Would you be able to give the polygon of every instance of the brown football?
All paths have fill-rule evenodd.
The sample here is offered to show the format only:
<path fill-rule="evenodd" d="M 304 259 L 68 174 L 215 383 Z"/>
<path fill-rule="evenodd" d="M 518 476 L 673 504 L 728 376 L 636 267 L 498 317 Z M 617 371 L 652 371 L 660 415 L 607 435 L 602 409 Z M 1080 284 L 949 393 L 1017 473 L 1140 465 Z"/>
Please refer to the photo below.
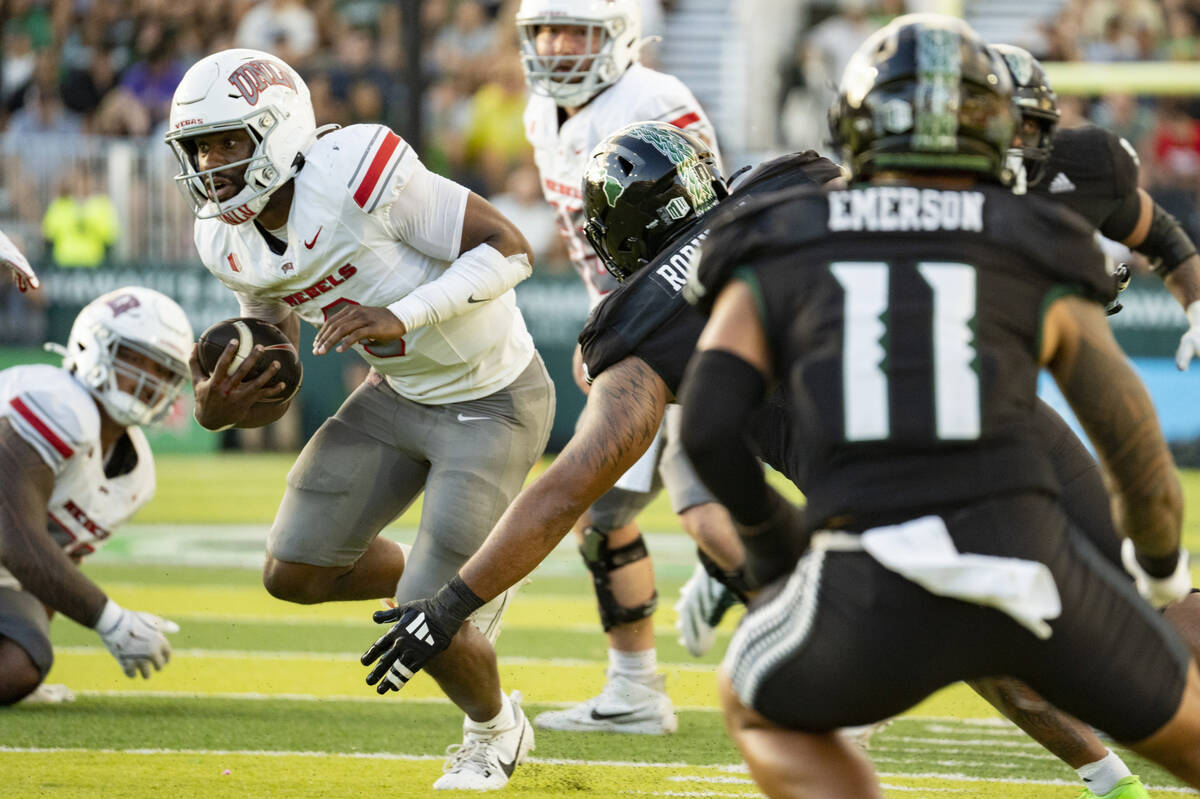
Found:
<path fill-rule="evenodd" d="M 283 402 L 292 398 L 301 386 L 303 371 L 296 348 L 282 331 L 274 325 L 259 319 L 251 318 L 232 318 L 215 323 L 200 335 L 198 357 L 201 369 L 206 377 L 211 375 L 225 347 L 231 339 L 238 339 L 238 346 L 230 370 L 237 370 L 256 344 L 265 348 L 257 363 L 245 380 L 255 379 L 273 360 L 280 363 L 275 379 L 285 384 L 286 388 L 280 395 L 263 401 L 272 403 Z"/>

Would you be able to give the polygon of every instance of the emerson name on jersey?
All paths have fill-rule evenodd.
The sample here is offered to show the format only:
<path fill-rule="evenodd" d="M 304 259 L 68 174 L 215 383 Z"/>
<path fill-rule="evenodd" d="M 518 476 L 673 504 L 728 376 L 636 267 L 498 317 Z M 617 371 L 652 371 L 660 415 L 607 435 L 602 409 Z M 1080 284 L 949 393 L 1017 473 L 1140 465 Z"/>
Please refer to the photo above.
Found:
<path fill-rule="evenodd" d="M 874 186 L 829 193 L 829 227 L 831 231 L 967 231 L 978 232 L 983 230 L 984 195 L 977 191 L 955 191 L 907 187 Z"/>

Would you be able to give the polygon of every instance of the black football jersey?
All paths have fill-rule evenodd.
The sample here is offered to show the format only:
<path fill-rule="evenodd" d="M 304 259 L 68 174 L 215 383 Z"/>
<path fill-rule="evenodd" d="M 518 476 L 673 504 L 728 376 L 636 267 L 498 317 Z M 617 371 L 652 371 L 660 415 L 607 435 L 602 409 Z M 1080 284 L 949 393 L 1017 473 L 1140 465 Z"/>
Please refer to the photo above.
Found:
<path fill-rule="evenodd" d="M 813 521 L 835 526 L 898 518 L 1007 491 L 1034 490 L 1056 493 L 1058 483 L 1034 428 L 1039 338 L 1043 313 L 1058 293 L 1076 293 L 1105 303 L 1114 289 L 1091 229 L 1076 214 L 1036 197 L 1016 197 L 1000 186 L 982 185 L 964 191 L 877 184 L 828 192 L 806 187 L 757 199 L 715 218 L 697 270 L 707 298 L 714 296 L 731 276 L 744 278 L 756 292 L 778 375 L 789 397 L 796 448 L 805 460 L 799 475 Z"/>
<path fill-rule="evenodd" d="M 1136 152 L 1128 142 L 1105 129 L 1094 125 L 1086 125 L 1082 127 L 1056 130 L 1053 138 L 1051 156 L 1046 164 L 1043 178 L 1029 192 L 1062 203 L 1086 219 L 1105 236 L 1116 241 L 1123 241 L 1135 228 L 1140 211 L 1140 200 L 1137 192 L 1139 167 Z"/>
<path fill-rule="evenodd" d="M 637 272 L 602 300 L 593 311 L 579 337 L 586 377 L 589 383 L 607 368 L 631 355 L 641 358 L 661 377 L 672 393 L 677 392 L 687 363 L 707 319 L 685 301 L 681 293 L 687 281 L 691 264 L 707 234 L 711 213 L 698 219 L 651 263 Z M 732 194 L 719 208 L 737 204 L 739 198 L 750 198 L 799 185 L 820 185 L 841 175 L 839 166 L 811 151 L 786 155 L 765 162 L 736 179 Z"/>

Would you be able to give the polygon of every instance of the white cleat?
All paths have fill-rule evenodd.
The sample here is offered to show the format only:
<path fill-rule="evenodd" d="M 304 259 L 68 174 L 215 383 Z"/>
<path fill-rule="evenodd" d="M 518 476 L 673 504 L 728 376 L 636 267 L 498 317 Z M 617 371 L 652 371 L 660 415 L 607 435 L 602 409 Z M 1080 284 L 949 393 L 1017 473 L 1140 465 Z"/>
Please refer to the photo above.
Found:
<path fill-rule="evenodd" d="M 604 687 L 599 695 L 564 710 L 543 712 L 534 718 L 534 725 L 542 729 L 573 732 L 613 732 L 661 735 L 675 732 L 679 723 L 671 701 L 665 692 L 665 675 L 656 675 L 650 684 L 640 683 L 619 675 L 610 675 Z"/>
<path fill-rule="evenodd" d="M 529 751 L 534 750 L 534 731 L 520 706 L 522 699 L 521 691 L 513 691 L 510 698 L 515 721 L 512 726 L 493 731 L 468 719 L 464 721 L 463 743 L 449 746 L 446 751 L 447 759 L 443 767 L 444 774 L 432 785 L 435 790 L 470 790 L 487 791 L 505 788 L 516 766 L 524 761 Z"/>
<path fill-rule="evenodd" d="M 61 684 L 50 684 L 42 683 L 33 691 L 20 700 L 20 704 L 63 704 L 75 701 L 75 695 L 68 686 Z"/>
<path fill-rule="evenodd" d="M 697 564 L 692 575 L 681 589 L 680 598 L 674 607 L 677 613 L 675 625 L 680 634 L 678 640 L 694 657 L 701 657 L 713 648 L 717 638 L 717 627 L 727 610 L 737 603 L 736 597 L 722 584 L 710 576 L 701 564 Z"/>

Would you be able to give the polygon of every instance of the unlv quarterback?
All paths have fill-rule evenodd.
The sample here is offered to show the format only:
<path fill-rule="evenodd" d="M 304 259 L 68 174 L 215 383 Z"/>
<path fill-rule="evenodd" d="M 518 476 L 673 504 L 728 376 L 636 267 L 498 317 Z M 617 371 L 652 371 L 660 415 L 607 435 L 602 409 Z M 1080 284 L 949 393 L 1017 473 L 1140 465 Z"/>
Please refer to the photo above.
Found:
<path fill-rule="evenodd" d="M 128 287 L 105 294 L 88 304 L 74 320 L 61 367 L 45 365 L 16 366 L 0 372 L 0 474 L 6 476 L 0 502 L 0 704 L 10 704 L 27 696 L 53 702 L 71 698 L 64 686 L 41 685 L 54 660 L 48 629 L 53 610 L 97 631 L 128 677 L 160 669 L 169 661 L 171 648 L 164 634 L 179 631 L 176 625 L 151 614 L 122 609 L 76 567 L 79 561 L 103 545 L 112 532 L 152 498 L 156 487 L 152 454 L 140 426 L 154 423 L 166 416 L 186 382 L 193 333 L 183 310 L 166 296 L 142 287 Z"/>
<path fill-rule="evenodd" d="M 300 603 L 395 596 L 398 603 L 429 594 L 452 577 L 488 533 L 545 447 L 553 415 L 553 387 L 526 329 L 511 288 L 531 272 L 529 245 L 517 229 L 482 198 L 426 169 L 408 144 L 383 125 L 356 125 L 340 130 L 316 129 L 308 88 L 292 67 L 268 53 L 239 49 L 210 55 L 189 68 L 174 95 L 167 138 L 183 169 L 176 180 L 196 211 L 195 242 L 205 266 L 237 296 L 244 314 L 276 323 L 297 343 L 301 318 L 319 328 L 313 347 L 317 354 L 354 348 L 372 367 L 370 375 L 308 442 L 297 460 L 268 539 L 264 584 L 276 597 Z M 502 695 L 492 647 L 507 595 L 476 615 L 430 673 L 466 714 L 463 745 L 453 749 L 436 789 L 500 789 L 533 745 L 532 730 L 520 708 L 520 694 Z M 230 375 L 233 341 L 208 379 L 196 371 L 196 417 L 207 429 L 260 426 L 281 416 L 288 403 L 262 403 L 278 390 L 269 370 L 254 381 L 240 382 L 258 360 L 256 352 Z M 377 534 L 425 491 L 420 530 L 407 561 L 399 545 Z M 378 692 L 395 688 L 385 679 Z"/>
<path fill-rule="evenodd" d="M 586 240 L 581 184 L 591 151 L 606 137 L 634 122 L 661 121 L 698 136 L 720 163 L 714 128 L 697 100 L 679 79 L 643 66 L 637 60 L 643 43 L 640 0 L 522 0 L 516 15 L 522 64 L 530 94 L 524 117 L 527 140 L 532 144 L 545 198 L 555 211 L 572 263 L 586 286 L 592 308 L 618 285 Z M 675 408 L 670 408 L 661 434 L 637 463 L 581 517 L 575 527 L 585 565 L 591 573 L 601 621 L 609 643 L 608 679 L 599 695 L 568 709 L 540 714 L 534 724 L 554 730 L 665 733 L 675 731 L 678 722 L 657 665 L 652 616 L 658 606 L 652 563 L 635 518 L 664 486 L 683 529 L 725 567 L 741 560 L 737 539 L 719 534 L 728 527 L 728 517 L 695 475 L 671 430 L 677 427 Z M 695 655 L 701 655 L 716 642 L 715 625 L 728 605 L 729 594 L 698 565 L 677 606 L 682 643 Z M 575 380 L 586 390 L 576 349 Z"/>
<path fill-rule="evenodd" d="M 741 523 L 748 552 L 762 552 L 755 539 L 808 533 L 811 547 L 794 569 L 756 595 L 722 663 L 721 691 L 727 726 L 767 796 L 882 797 L 872 766 L 832 732 L 900 712 L 950 681 L 1006 674 L 1023 680 L 1052 703 L 1107 731 L 1194 785 L 1200 784 L 1200 678 L 1180 638 L 1079 531 L 1058 498 L 1061 487 L 1035 411 L 1038 368 L 1047 366 L 1081 419 L 1112 479 L 1121 530 L 1143 524 L 1177 547 L 1181 515 L 1180 486 L 1148 396 L 1112 337 L 1102 309 L 1114 289 L 1091 228 L 1075 215 L 1038 197 L 1015 198 L 1007 188 L 1007 154 L 1018 121 L 1005 62 L 961 20 L 933 15 L 900 17 L 865 42 L 850 61 L 829 121 L 857 183 L 848 191 L 789 190 L 717 218 L 694 275 L 711 314 L 681 387 L 685 446 L 703 477 L 723 498 L 729 465 L 752 457 L 744 436 L 768 383 L 784 383 L 805 465 L 806 529 L 755 469 L 726 505 Z"/>

